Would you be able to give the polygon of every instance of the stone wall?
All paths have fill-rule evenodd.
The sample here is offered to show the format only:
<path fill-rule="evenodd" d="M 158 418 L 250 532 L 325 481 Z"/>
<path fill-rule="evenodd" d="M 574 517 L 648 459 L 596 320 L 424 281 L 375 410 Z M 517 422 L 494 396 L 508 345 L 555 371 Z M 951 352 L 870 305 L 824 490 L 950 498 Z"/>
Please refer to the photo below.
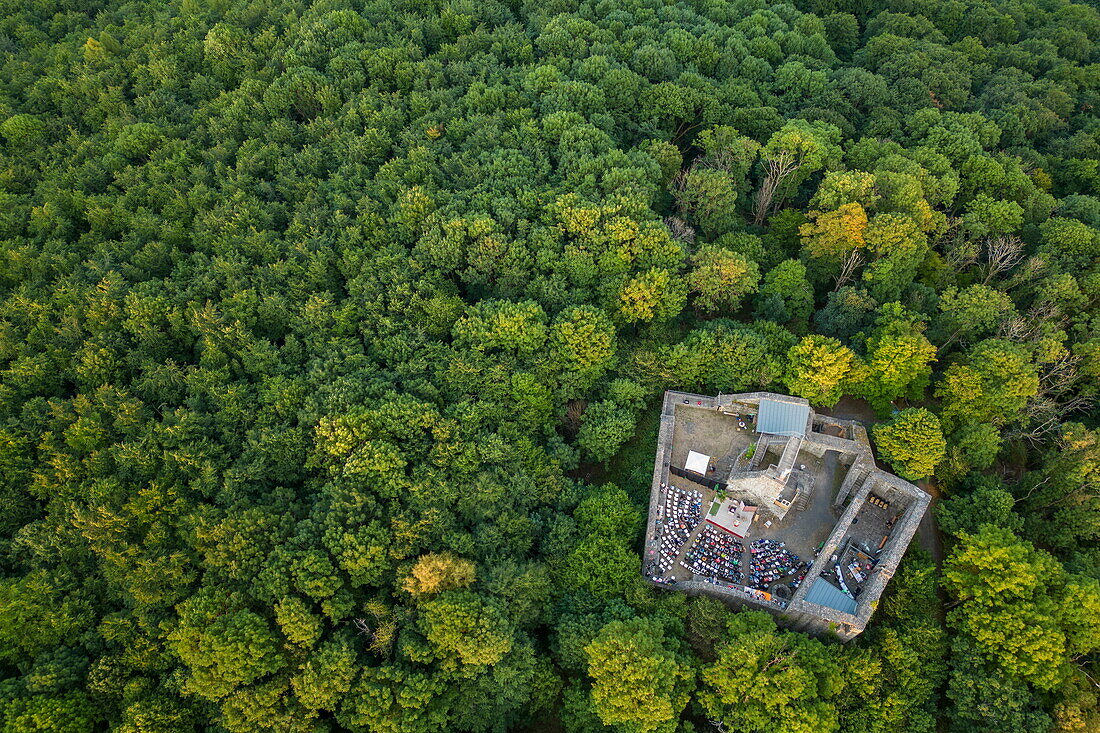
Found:
<path fill-rule="evenodd" d="M 838 624 L 851 623 L 857 619 L 845 613 L 806 602 L 805 598 L 813 581 L 820 577 L 822 571 L 833 562 L 831 558 L 836 552 L 851 526 L 852 520 L 858 512 L 869 493 L 873 482 L 869 480 L 864 480 L 843 514 L 837 522 L 807 574 L 806 579 L 796 591 L 789 606 L 793 611 L 803 611 L 823 618 L 828 622 L 833 622 Z M 862 625 L 859 625 L 855 633 L 862 631 Z M 866 590 L 862 595 L 868 597 Z"/>
<path fill-rule="evenodd" d="M 782 605 L 758 599 L 741 591 L 723 586 L 701 581 L 686 581 L 678 583 L 670 588 L 683 591 L 693 595 L 703 594 L 718 597 L 727 602 L 743 605 L 750 608 L 768 611 L 774 613 L 781 613 L 785 610 Z M 671 587 L 661 584 L 655 584 L 661 587 Z"/>
<path fill-rule="evenodd" d="M 823 458 L 826 452 L 832 449 L 824 445 L 810 440 L 806 440 L 801 447 L 801 450 L 810 454 L 818 458 Z"/>
<path fill-rule="evenodd" d="M 868 474 L 869 470 L 868 464 L 861 457 L 853 461 L 833 501 L 833 507 L 841 507 L 850 493 L 859 483 L 863 481 Z"/>
<path fill-rule="evenodd" d="M 649 550 L 656 545 L 654 536 L 660 493 L 660 484 L 667 482 L 669 464 L 675 424 L 675 401 L 673 396 L 681 393 L 666 392 L 663 403 L 658 436 L 647 521 L 645 546 L 642 559 L 642 570 L 644 575 Z"/>
<path fill-rule="evenodd" d="M 872 611 L 871 604 L 881 596 L 886 584 L 893 575 L 918 528 L 932 497 L 920 490 L 920 496 L 914 496 L 903 516 L 895 526 L 887 543 L 880 554 L 879 559 L 869 583 L 865 587 L 862 595 L 868 597 L 868 602 L 860 604 L 857 613 L 864 622 L 870 617 Z"/>

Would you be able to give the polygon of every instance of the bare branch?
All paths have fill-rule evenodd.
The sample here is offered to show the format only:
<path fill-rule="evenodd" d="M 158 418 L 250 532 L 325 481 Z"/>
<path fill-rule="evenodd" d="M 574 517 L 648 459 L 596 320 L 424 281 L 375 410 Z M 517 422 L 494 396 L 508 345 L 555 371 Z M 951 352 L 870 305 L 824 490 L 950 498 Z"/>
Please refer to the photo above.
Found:
<path fill-rule="evenodd" d="M 571 434 L 576 434 L 579 430 L 582 417 L 584 412 L 587 407 L 587 401 L 574 399 L 569 401 L 567 405 L 566 413 L 563 419 L 564 428 Z"/>
<path fill-rule="evenodd" d="M 766 160 L 767 173 L 755 198 L 755 209 L 754 224 L 761 225 L 769 212 L 775 208 L 781 201 L 775 201 L 776 192 L 784 181 L 800 167 L 799 163 L 790 151 L 781 151 L 775 158 Z"/>
<path fill-rule="evenodd" d="M 963 240 L 960 238 L 955 238 L 945 249 L 944 257 L 947 263 L 950 268 L 955 271 L 962 271 L 969 267 L 978 261 L 979 253 L 979 249 L 974 243 Z"/>
<path fill-rule="evenodd" d="M 1052 323 L 1059 324 L 1065 320 L 1064 316 L 1056 305 L 1048 301 L 1042 301 L 1030 309 L 1026 315 L 1018 315 L 1001 322 L 999 329 L 999 336 L 1005 339 L 1019 343 L 1033 342 L 1041 336 L 1045 324 Z"/>
<path fill-rule="evenodd" d="M 834 292 L 838 290 L 845 284 L 852 279 L 856 270 L 865 263 L 862 251 L 858 249 L 855 249 L 850 252 L 842 259 L 840 272 L 837 277 L 835 286 L 833 290 Z"/>
<path fill-rule="evenodd" d="M 1027 500 L 1028 500 L 1036 490 L 1049 482 L 1050 478 L 1049 475 L 1045 478 L 1031 487 L 1027 494 L 1014 500 L 1014 505 Z"/>
<path fill-rule="evenodd" d="M 664 218 L 664 223 L 674 238 L 688 245 L 694 244 L 696 236 L 695 229 L 682 219 L 678 217 L 670 216 Z"/>
<path fill-rule="evenodd" d="M 728 172 L 735 170 L 739 167 L 739 163 L 743 158 L 743 152 L 740 156 L 735 150 L 728 148 L 720 148 L 709 153 L 704 157 L 699 159 L 698 163 L 700 167 Z"/>
<path fill-rule="evenodd" d="M 677 206 L 678 211 L 682 215 L 688 215 L 694 210 L 691 204 L 684 195 L 687 185 L 687 179 L 689 174 L 694 166 L 682 169 L 671 179 L 669 186 L 669 190 L 672 194 Z"/>
<path fill-rule="evenodd" d="M 1003 339 L 1016 342 L 1025 342 L 1030 340 L 1034 333 L 1034 326 L 1023 316 L 1018 315 L 1002 321 L 999 327 L 998 335 Z"/>
<path fill-rule="evenodd" d="M 1006 431 L 1006 437 L 1025 440 L 1034 445 L 1044 442 L 1058 431 L 1069 415 L 1088 409 L 1093 405 L 1093 397 L 1075 392 L 1079 376 L 1077 369 L 1080 357 L 1067 353 L 1052 361 L 1041 365 L 1039 376 L 1039 389 L 1036 395 L 1030 399 L 1026 409 L 1026 421 Z"/>
<path fill-rule="evenodd" d="M 1055 396 L 1062 396 L 1074 387 L 1079 377 L 1077 367 L 1081 360 L 1080 355 L 1075 355 L 1067 351 L 1058 358 L 1042 366 L 1039 374 L 1040 386 L 1040 394 Z"/>
<path fill-rule="evenodd" d="M 1011 276 L 1004 281 L 1003 287 L 1006 289 L 1011 289 L 1019 285 L 1034 279 L 1040 275 L 1046 268 L 1046 260 L 1040 256 L 1030 256 L 1023 262 Z"/>
<path fill-rule="evenodd" d="M 985 274 L 982 284 L 987 285 L 1000 275 L 1013 269 L 1022 261 L 1024 254 L 1022 240 L 1014 236 L 1001 236 L 986 239 L 982 247 L 985 263 L 982 269 Z"/>

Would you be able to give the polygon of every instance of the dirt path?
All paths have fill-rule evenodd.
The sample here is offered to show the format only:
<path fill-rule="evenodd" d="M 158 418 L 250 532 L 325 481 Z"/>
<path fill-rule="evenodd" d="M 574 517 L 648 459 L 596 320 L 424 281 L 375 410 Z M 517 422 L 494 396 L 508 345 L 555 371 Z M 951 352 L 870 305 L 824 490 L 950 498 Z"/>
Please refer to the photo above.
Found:
<path fill-rule="evenodd" d="M 941 494 L 937 486 L 929 481 L 920 481 L 917 485 L 923 490 L 930 494 L 932 498 L 928 508 L 918 527 L 918 535 L 921 547 L 931 554 L 937 567 L 941 568 L 944 555 L 943 539 L 934 517 L 934 511 L 941 499 Z"/>

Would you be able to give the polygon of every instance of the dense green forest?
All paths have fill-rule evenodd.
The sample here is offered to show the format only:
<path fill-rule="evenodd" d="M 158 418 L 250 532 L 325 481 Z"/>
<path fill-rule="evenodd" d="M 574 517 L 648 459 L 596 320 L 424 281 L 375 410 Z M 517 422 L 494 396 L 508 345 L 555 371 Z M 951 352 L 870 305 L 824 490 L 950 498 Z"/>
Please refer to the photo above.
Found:
<path fill-rule="evenodd" d="M 1100 12 L 1065 0 L 451 0 L 159 0 L 0 0 L 0 728 L 6 731 L 546 731 L 701 732 L 1092 731 L 1100 729 L 1100 429 L 1094 406 L 1100 372 Z M 930 477 L 944 557 L 913 547 L 862 637 L 846 645 L 786 631 L 772 617 L 645 585 L 639 556 L 661 393 L 670 388 L 710 393 L 770 389 L 803 396 L 825 409 L 842 400 L 877 411 L 879 452 L 904 476 Z"/>

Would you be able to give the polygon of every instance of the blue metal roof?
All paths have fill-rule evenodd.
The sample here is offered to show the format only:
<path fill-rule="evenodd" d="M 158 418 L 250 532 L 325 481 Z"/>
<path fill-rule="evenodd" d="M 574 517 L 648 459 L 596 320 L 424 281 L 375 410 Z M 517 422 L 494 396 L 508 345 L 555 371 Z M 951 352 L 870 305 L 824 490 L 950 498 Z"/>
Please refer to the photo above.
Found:
<path fill-rule="evenodd" d="M 777 401 L 765 398 L 760 400 L 756 429 L 759 433 L 787 436 L 804 436 L 809 414 L 809 405 Z"/>
<path fill-rule="evenodd" d="M 810 588 L 805 598 L 807 602 L 829 607 L 848 614 L 855 614 L 857 604 L 855 600 L 844 593 L 823 578 L 818 578 Z"/>

